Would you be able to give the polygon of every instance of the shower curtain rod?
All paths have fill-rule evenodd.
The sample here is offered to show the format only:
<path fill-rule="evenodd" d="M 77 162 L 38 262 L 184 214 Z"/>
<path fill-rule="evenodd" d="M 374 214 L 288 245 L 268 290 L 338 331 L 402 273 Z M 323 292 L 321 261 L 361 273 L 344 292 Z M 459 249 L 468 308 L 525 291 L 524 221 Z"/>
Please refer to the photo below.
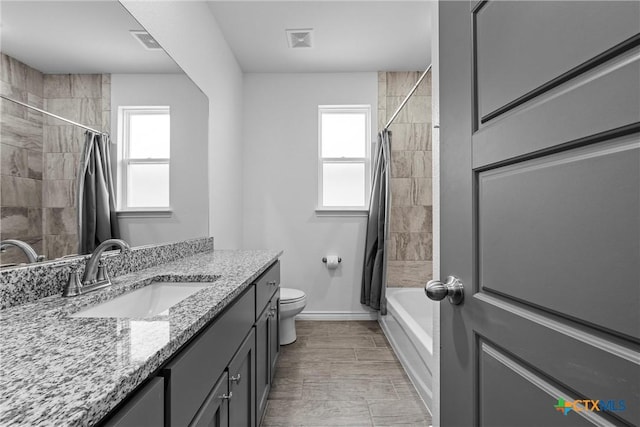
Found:
<path fill-rule="evenodd" d="M 432 67 L 432 64 L 430 64 L 420 77 L 416 83 L 400 105 L 387 123 L 384 129 L 388 129 L 391 124 L 409 100 L 410 98 L 417 89 L 420 84 L 426 75 Z"/>
<path fill-rule="evenodd" d="M 47 115 L 68 123 L 75 125 L 93 132 L 99 134 L 106 134 L 106 132 L 99 131 L 92 128 L 73 121 L 41 109 L 22 102 L 8 97 L 0 94 L 0 98 L 13 102 L 20 105 L 34 110 Z"/>

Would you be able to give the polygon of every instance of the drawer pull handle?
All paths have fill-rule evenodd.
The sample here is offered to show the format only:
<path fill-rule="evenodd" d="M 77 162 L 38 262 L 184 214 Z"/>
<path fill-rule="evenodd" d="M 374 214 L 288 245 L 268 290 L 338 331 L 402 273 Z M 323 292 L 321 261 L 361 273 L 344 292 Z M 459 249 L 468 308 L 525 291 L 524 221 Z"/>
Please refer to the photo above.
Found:
<path fill-rule="evenodd" d="M 229 400 L 232 396 L 232 392 L 229 392 L 227 395 L 226 393 L 220 396 L 221 399 L 224 399 Z"/>
<path fill-rule="evenodd" d="M 230 377 L 230 382 L 235 382 L 233 383 L 239 384 L 239 383 L 241 379 L 241 375 L 240 373 L 236 375 L 238 376 L 234 376 Z"/>
<path fill-rule="evenodd" d="M 278 283 L 275 280 L 273 281 L 269 281 L 268 280 L 267 285 L 272 286 L 274 286 Z"/>

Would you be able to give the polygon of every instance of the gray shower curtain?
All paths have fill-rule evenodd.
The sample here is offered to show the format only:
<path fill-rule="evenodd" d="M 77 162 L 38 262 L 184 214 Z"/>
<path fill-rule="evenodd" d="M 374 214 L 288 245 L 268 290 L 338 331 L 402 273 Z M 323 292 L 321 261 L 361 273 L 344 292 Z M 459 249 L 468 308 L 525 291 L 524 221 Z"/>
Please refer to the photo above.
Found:
<path fill-rule="evenodd" d="M 78 253 L 83 254 L 91 252 L 102 242 L 111 238 L 120 238 L 120 234 L 115 211 L 115 194 L 113 184 L 109 150 L 109 136 L 105 134 L 98 134 L 87 130 L 85 134 L 85 142 L 79 172 L 77 184 L 78 206 L 78 236 L 79 246 Z"/>
<path fill-rule="evenodd" d="M 376 310 L 380 310 L 381 314 L 386 315 L 386 300 L 385 296 L 386 290 L 386 239 L 388 227 L 390 196 L 388 184 L 390 158 L 391 132 L 385 129 L 378 136 L 378 142 L 373 173 L 373 179 L 368 218 L 360 302 Z"/>

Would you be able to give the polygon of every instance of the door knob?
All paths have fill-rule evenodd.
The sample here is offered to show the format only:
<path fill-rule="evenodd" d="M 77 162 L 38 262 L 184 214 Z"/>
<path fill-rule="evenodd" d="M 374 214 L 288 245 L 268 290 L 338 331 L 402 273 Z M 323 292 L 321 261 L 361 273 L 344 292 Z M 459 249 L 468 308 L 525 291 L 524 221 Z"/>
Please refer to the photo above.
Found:
<path fill-rule="evenodd" d="M 432 300 L 439 301 L 448 296 L 450 303 L 456 305 L 461 304 L 464 298 L 464 288 L 462 282 L 456 277 L 452 276 L 448 276 L 445 284 L 437 280 L 430 280 L 425 287 L 425 294 Z"/>

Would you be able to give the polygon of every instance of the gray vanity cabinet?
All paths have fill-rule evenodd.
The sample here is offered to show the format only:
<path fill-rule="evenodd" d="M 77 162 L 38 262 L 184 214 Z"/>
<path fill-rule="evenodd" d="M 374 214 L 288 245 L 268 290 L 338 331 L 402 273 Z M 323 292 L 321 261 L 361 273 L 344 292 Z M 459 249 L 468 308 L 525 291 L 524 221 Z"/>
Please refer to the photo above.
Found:
<path fill-rule="evenodd" d="M 168 414 L 169 427 L 180 427 L 188 425 L 205 401 L 220 376 L 226 369 L 234 354 L 244 341 L 254 323 L 253 309 L 255 302 L 255 296 L 253 288 L 249 287 L 242 296 L 168 363 L 163 370 L 163 375 L 168 378 L 169 385 L 166 400 L 166 406 Z"/>
<path fill-rule="evenodd" d="M 177 353 L 159 370 L 158 375 L 139 391 L 132 395 L 124 406 L 104 420 L 101 425 L 124 427 L 201 427 L 256 427 L 263 414 L 275 369 L 275 365 L 279 351 L 279 320 L 278 311 L 280 278 L 279 261 L 268 269 L 231 304 Z"/>
<path fill-rule="evenodd" d="M 229 377 L 226 370 L 215 384 L 206 398 L 204 403 L 196 414 L 189 427 L 227 427 L 231 425 L 229 422 L 229 402 L 231 395 L 229 392 Z"/>
<path fill-rule="evenodd" d="M 105 427 L 127 427 L 131 426 L 144 427 L 155 427 L 164 425 L 164 383 L 163 378 L 154 378 L 137 392 L 132 397 L 117 413 L 104 424 Z"/>
<path fill-rule="evenodd" d="M 256 351 L 257 357 L 256 361 L 257 413 L 260 420 L 265 410 L 268 395 L 271 387 L 278 355 L 280 350 L 279 347 L 279 335 L 278 331 L 279 327 L 279 288 L 268 302 L 260 316 L 256 321 Z"/>
<path fill-rule="evenodd" d="M 255 333 L 253 328 L 229 364 L 228 370 L 229 376 L 229 425 L 240 427 L 250 427 L 256 425 L 255 399 L 256 387 L 255 379 L 256 359 L 256 352 Z"/>

